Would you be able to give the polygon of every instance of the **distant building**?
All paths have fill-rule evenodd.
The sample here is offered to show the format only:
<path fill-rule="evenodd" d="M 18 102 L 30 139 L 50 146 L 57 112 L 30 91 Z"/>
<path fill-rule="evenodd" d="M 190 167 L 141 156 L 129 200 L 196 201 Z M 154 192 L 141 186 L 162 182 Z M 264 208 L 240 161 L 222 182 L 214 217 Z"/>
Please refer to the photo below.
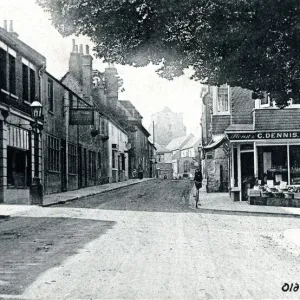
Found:
<path fill-rule="evenodd" d="M 153 123 L 154 121 L 155 141 L 162 146 L 166 146 L 172 139 L 186 135 L 186 128 L 183 122 L 183 113 L 177 113 L 170 110 L 172 109 L 166 107 L 161 111 L 151 115 L 152 119 L 151 125 L 149 129 L 150 132 L 153 132 Z"/>

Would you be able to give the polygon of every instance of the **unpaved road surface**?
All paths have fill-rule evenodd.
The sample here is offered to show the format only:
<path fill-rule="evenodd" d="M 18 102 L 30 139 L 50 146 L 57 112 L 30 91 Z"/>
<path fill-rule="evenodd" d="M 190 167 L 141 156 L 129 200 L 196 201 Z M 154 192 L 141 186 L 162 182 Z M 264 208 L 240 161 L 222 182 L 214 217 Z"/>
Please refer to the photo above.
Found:
<path fill-rule="evenodd" d="M 9 299 L 255 299 L 271 299 L 300 298 L 300 292 L 282 292 L 283 283 L 300 283 L 300 258 L 286 247 L 282 238 L 284 230 L 300 228 L 300 220 L 295 218 L 215 214 L 204 214 L 186 205 L 184 197 L 189 187 L 189 181 L 150 181 L 144 183 L 58 206 L 46 208 L 34 207 L 8 219 L 0 221 L 0 298 Z"/>

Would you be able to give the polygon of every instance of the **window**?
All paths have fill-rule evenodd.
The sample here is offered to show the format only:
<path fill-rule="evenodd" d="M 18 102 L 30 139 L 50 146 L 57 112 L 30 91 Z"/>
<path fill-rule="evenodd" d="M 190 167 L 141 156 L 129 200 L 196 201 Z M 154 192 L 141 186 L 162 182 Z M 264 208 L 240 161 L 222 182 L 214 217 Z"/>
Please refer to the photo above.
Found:
<path fill-rule="evenodd" d="M 22 67 L 22 75 L 23 93 L 23 100 L 25 101 L 29 101 L 29 83 L 28 85 L 29 77 L 29 67 L 25 64 L 23 62 Z"/>
<path fill-rule="evenodd" d="M 215 92 L 215 114 L 228 114 L 229 112 L 229 89 L 228 85 L 223 85 L 219 87 L 216 87 Z"/>
<path fill-rule="evenodd" d="M 0 90 L 1 88 L 5 90 L 6 90 L 7 71 L 6 69 L 7 65 L 7 52 L 3 49 L 0 46 Z"/>
<path fill-rule="evenodd" d="M 95 152 L 90 150 L 89 153 L 89 177 L 91 178 L 95 178 L 96 176 L 96 154 Z"/>
<path fill-rule="evenodd" d="M 30 68 L 30 102 L 32 103 L 34 100 L 35 102 L 36 92 L 35 75 L 35 71 L 34 70 Z"/>
<path fill-rule="evenodd" d="M 190 171 L 190 162 L 188 161 L 184 161 L 183 168 L 184 168 L 184 172 L 186 173 Z"/>
<path fill-rule="evenodd" d="M 16 93 L 16 61 L 15 57 L 10 54 L 9 55 L 9 92 L 15 95 Z"/>
<path fill-rule="evenodd" d="M 116 166 L 116 157 L 115 153 L 116 153 L 113 149 L 112 151 L 112 168 L 115 168 Z"/>
<path fill-rule="evenodd" d="M 68 144 L 68 173 L 71 174 L 77 174 L 77 149 L 76 145 L 70 144 Z"/>
<path fill-rule="evenodd" d="M 60 172 L 60 140 L 57 138 L 50 136 L 48 136 L 47 140 L 48 160 L 48 170 L 51 171 Z"/>
<path fill-rule="evenodd" d="M 52 80 L 48 80 L 48 84 L 47 91 L 48 99 L 49 111 L 53 112 L 54 107 L 53 94 L 53 82 Z"/>

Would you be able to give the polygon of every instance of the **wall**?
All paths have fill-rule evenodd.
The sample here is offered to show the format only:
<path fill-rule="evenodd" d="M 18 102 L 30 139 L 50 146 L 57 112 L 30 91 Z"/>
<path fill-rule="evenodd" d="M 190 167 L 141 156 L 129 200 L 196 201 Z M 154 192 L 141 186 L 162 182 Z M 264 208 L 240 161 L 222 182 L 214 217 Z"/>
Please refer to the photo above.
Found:
<path fill-rule="evenodd" d="M 218 148 L 207 153 L 206 152 L 206 176 L 208 180 L 207 192 L 222 192 L 228 191 L 228 157 L 223 150 L 222 146 Z M 223 170 L 221 175 L 221 165 Z M 212 156 L 212 158 L 208 159 L 207 157 L 208 157 Z"/>

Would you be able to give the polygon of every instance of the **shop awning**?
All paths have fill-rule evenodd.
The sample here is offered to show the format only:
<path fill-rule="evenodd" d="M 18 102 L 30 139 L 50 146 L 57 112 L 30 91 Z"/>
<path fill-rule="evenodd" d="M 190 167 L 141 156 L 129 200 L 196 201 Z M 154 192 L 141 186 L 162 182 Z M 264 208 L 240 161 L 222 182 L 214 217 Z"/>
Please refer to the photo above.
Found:
<path fill-rule="evenodd" d="M 208 145 L 207 145 L 203 147 L 204 151 L 209 151 L 214 149 L 221 145 L 226 139 L 227 139 L 225 135 L 222 135 L 218 140 L 214 141 Z"/>

